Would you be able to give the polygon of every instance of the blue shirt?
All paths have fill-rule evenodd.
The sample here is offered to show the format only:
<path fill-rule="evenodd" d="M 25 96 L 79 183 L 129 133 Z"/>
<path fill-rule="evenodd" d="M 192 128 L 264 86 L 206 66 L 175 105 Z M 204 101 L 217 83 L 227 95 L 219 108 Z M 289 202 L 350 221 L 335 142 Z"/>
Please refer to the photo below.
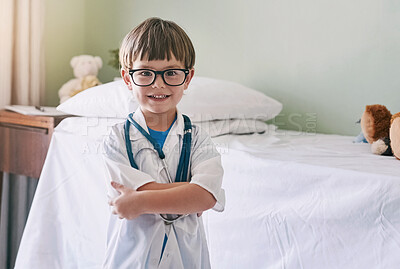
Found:
<path fill-rule="evenodd" d="M 148 127 L 149 133 L 152 138 L 159 144 L 161 149 L 162 149 L 169 132 L 171 128 L 176 120 L 176 116 L 173 122 L 169 128 L 168 130 L 164 131 L 157 131 L 153 130 Z"/>

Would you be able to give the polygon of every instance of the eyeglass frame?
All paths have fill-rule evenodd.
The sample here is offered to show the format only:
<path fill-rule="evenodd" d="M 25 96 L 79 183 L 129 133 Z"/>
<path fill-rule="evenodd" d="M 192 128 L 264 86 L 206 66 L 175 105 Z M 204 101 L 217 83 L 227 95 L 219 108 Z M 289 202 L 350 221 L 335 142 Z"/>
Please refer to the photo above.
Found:
<path fill-rule="evenodd" d="M 161 71 L 157 71 L 150 69 L 143 68 L 141 69 L 129 69 L 129 74 L 132 79 L 132 82 L 137 86 L 142 87 L 146 87 L 152 85 L 156 81 L 157 77 L 157 75 L 161 75 L 161 79 L 162 78 L 164 83 L 169 86 L 180 86 L 184 84 L 188 75 L 189 75 L 190 71 L 189 69 L 184 69 L 174 68 L 168 69 Z M 177 85 L 172 85 L 167 83 L 164 77 L 165 72 L 171 71 L 172 70 L 179 70 L 184 72 L 185 76 L 183 82 Z M 140 85 L 136 83 L 133 77 L 133 74 L 138 71 L 142 71 L 144 70 L 149 71 L 155 74 L 153 81 L 149 84 L 145 85 Z"/>

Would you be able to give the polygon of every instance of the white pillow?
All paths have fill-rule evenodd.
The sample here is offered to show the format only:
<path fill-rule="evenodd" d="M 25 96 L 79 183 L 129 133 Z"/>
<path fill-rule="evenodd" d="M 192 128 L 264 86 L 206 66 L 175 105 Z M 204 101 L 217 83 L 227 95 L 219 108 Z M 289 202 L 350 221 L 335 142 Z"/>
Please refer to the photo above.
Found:
<path fill-rule="evenodd" d="M 228 134 L 250 134 L 257 133 L 259 134 L 264 133 L 271 134 L 275 132 L 276 126 L 271 124 L 267 124 L 262 121 L 251 119 L 230 119 L 226 120 L 218 120 L 197 122 L 193 124 L 198 125 L 204 130 L 212 137 L 215 137 Z"/>
<path fill-rule="evenodd" d="M 218 120 L 203 122 L 197 122 L 192 125 L 198 126 L 212 137 L 216 137 L 229 134 L 251 134 L 255 133 L 262 134 L 267 134 L 274 135 L 277 128 L 275 125 L 264 123 L 266 122 L 250 119 L 230 119 L 226 120 Z M 60 131 L 85 136 L 94 137 L 100 141 L 105 136 L 109 134 L 109 128 L 113 126 L 114 124 L 124 122 L 125 119 L 121 118 L 88 117 L 71 117 L 63 121 L 56 127 Z"/>
<path fill-rule="evenodd" d="M 186 114 L 195 122 L 222 119 L 256 119 L 265 121 L 273 118 L 279 114 L 282 109 L 282 104 L 270 97 L 262 93 L 234 82 L 201 77 L 194 77 L 189 87 L 186 91 L 178 107 L 182 113 Z"/>
<path fill-rule="evenodd" d="M 85 90 L 70 98 L 58 106 L 57 109 L 66 113 L 74 115 L 89 117 L 126 118 L 131 111 L 135 111 L 138 105 L 130 90 L 127 87 L 122 80 L 116 81 L 104 84 Z"/>
<path fill-rule="evenodd" d="M 282 104 L 262 93 L 233 82 L 201 77 L 194 77 L 189 87 L 186 91 L 178 107 L 182 113 L 187 114 L 193 122 L 227 119 L 247 119 L 268 120 L 273 118 L 281 112 Z M 58 106 L 57 109 L 66 113 L 74 115 L 90 117 L 106 117 L 125 118 L 130 112 L 135 111 L 138 106 L 137 102 L 122 80 L 108 83 L 88 89 L 74 96 Z"/>

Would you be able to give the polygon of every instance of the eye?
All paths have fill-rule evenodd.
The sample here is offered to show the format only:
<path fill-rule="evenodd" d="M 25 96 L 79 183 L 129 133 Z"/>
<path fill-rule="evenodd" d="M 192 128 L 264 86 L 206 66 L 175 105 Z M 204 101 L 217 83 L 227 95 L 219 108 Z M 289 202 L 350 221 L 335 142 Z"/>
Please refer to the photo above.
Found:
<path fill-rule="evenodd" d="M 152 72 L 145 70 L 141 71 L 139 73 L 140 76 L 151 76 L 154 74 Z"/>
<path fill-rule="evenodd" d="M 176 76 L 177 75 L 177 71 L 175 70 L 169 70 L 165 72 L 165 75 L 168 76 Z"/>

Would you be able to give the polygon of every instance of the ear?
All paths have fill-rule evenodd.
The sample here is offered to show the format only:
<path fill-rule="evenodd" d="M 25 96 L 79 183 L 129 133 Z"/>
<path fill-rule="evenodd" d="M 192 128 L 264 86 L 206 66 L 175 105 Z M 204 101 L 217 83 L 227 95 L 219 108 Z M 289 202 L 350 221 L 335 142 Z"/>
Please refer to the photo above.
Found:
<path fill-rule="evenodd" d="M 131 78 L 128 71 L 123 68 L 121 68 L 121 76 L 123 80 L 127 86 L 129 90 L 132 90 L 132 83 Z"/>
<path fill-rule="evenodd" d="M 184 89 L 185 91 L 188 87 L 194 75 L 195 71 L 195 69 L 193 68 L 189 70 L 189 73 L 187 77 L 186 78 L 184 85 Z"/>
<path fill-rule="evenodd" d="M 99 56 L 95 56 L 97 57 L 94 57 L 95 62 L 98 68 L 98 69 L 102 68 L 102 60 Z"/>
<path fill-rule="evenodd" d="M 75 68 L 79 61 L 79 56 L 75 56 L 71 59 L 70 64 L 72 68 Z"/>

